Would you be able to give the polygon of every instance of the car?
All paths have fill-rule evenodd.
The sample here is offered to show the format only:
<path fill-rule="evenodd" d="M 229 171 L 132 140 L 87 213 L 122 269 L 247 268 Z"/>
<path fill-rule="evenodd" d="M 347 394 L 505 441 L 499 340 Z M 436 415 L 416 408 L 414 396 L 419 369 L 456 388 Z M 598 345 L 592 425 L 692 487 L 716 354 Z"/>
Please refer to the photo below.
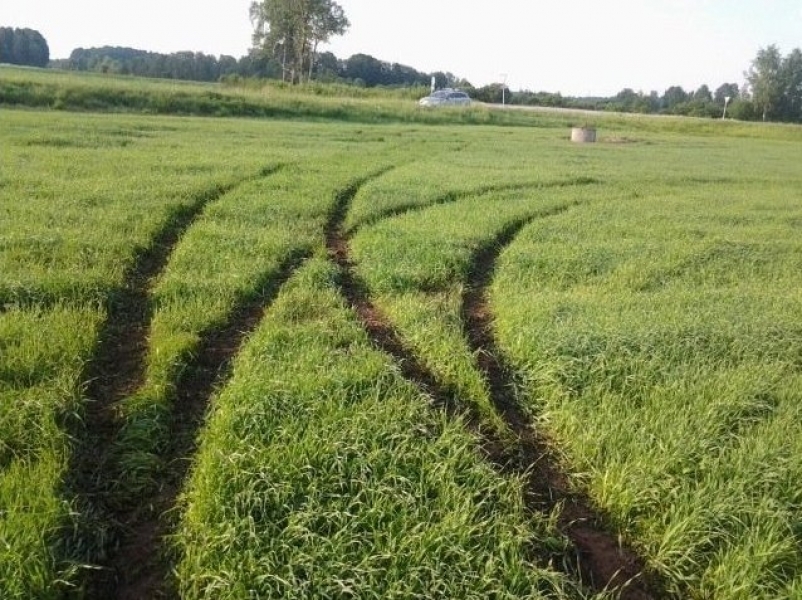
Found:
<path fill-rule="evenodd" d="M 464 92 L 453 89 L 442 89 L 434 92 L 430 95 L 419 100 L 419 105 L 425 107 L 448 106 L 463 106 L 470 105 L 471 101 L 470 97 Z"/>

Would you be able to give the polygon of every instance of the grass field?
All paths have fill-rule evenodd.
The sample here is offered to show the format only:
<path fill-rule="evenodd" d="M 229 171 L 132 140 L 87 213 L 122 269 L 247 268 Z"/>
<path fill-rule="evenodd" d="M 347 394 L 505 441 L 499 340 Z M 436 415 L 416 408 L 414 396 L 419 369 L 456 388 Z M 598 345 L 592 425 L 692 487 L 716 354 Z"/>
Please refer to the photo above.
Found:
<path fill-rule="evenodd" d="M 572 490 L 589 498 L 602 529 L 641 554 L 653 598 L 802 598 L 802 413 L 802 280 L 802 130 L 796 127 L 600 115 L 600 143 L 581 146 L 568 143 L 568 116 L 437 113 L 423 116 L 403 97 L 336 99 L 317 92 L 246 90 L 40 73 L 0 68 L 0 101 L 8 106 L 12 90 L 46 99 L 34 110 L 2 108 L 0 159 L 0 598 L 135 597 L 161 592 L 186 598 L 311 597 L 622 598 L 590 579 L 561 522 L 562 505 L 538 505 L 525 490 L 532 473 L 508 468 L 499 457 L 519 454 L 520 433 L 499 405 L 497 387 L 482 367 L 484 354 L 498 354 L 531 429 L 546 440 Z M 271 120 L 55 112 L 41 107 L 89 110 L 88 99 L 133 94 L 146 104 L 175 97 L 179 97 L 280 107 Z M 355 285 L 397 335 L 409 360 L 385 351 L 346 288 Z M 494 346 L 477 348 L 467 304 L 473 289 L 484 285 Z M 336 262 L 327 246 L 336 232 L 347 242 L 348 257 Z M 122 573 L 119 566 L 139 555 L 148 559 Z M 85 104 L 54 106 L 57 95 Z M 439 389 L 448 396 L 448 410 L 438 404 Z"/>

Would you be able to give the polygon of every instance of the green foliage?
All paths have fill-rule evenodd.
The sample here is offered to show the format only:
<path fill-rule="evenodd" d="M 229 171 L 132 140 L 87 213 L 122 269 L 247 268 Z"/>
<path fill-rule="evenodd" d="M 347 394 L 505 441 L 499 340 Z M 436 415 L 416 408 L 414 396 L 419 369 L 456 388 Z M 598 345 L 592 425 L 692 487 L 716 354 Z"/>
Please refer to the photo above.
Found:
<path fill-rule="evenodd" d="M 520 481 L 498 477 L 475 451 L 475 442 L 459 422 L 431 410 L 418 391 L 399 376 L 387 357 L 375 350 L 334 289 L 337 273 L 323 260 L 311 260 L 288 285 L 238 359 L 231 383 L 215 400 L 216 410 L 206 429 L 185 496 L 184 518 L 176 540 L 183 555 L 177 572 L 183 598 L 316 597 L 405 598 L 567 598 L 579 596 L 557 573 L 528 564 L 523 555 L 527 545 L 553 536 L 545 520 L 527 521 L 521 501 Z"/>
<path fill-rule="evenodd" d="M 180 83 L 87 73 L 83 74 L 0 67 L 0 105 L 83 111 L 318 120 L 324 119 L 369 124 L 391 123 L 441 125 L 453 124 L 472 125 L 497 125 L 537 128 L 565 128 L 588 119 L 587 111 L 502 110 L 478 104 L 457 109 L 423 110 L 413 100 L 428 93 L 425 89 L 361 88 L 339 84 L 315 83 L 301 86 L 247 79 L 236 79 L 223 84 Z M 799 140 L 798 129 L 791 127 L 761 128 L 752 124 L 716 123 L 701 124 L 688 119 L 674 118 L 648 119 L 639 115 L 596 113 L 592 116 L 598 127 L 657 133 L 677 133 L 691 135 L 720 135 Z"/>
<path fill-rule="evenodd" d="M 802 51 L 796 48 L 784 58 L 775 44 L 760 49 L 750 68 L 747 77 L 751 90 L 753 101 L 763 121 L 772 120 L 798 122 L 802 121 Z"/>
<path fill-rule="evenodd" d="M 350 25 L 341 6 L 332 0 L 262 0 L 252 2 L 250 9 L 250 16 L 255 28 L 253 39 L 257 51 L 273 58 L 282 65 L 282 81 L 296 83 L 311 80 L 318 45 L 326 42 L 333 36 L 343 34 Z"/>
<path fill-rule="evenodd" d="M 158 476 L 174 390 L 205 338 L 245 302 L 273 299 L 282 266 L 322 252 L 325 226 L 343 200 L 337 193 L 363 180 L 346 217 L 357 269 L 412 349 L 463 401 L 479 407 L 488 425 L 502 429 L 464 337 L 460 299 L 475 253 L 512 225 L 531 221 L 500 259 L 491 295 L 498 339 L 521 381 L 521 391 L 538 423 L 557 439 L 572 473 L 679 597 L 793 597 L 799 594 L 800 363 L 799 240 L 799 127 L 599 114 L 599 143 L 580 147 L 567 142 L 568 123 L 586 115 L 476 110 L 421 112 L 409 100 L 371 95 L 343 100 L 307 89 L 234 88 L 2 69 L 0 93 L 50 107 L 55 95 L 84 107 L 118 96 L 161 102 L 175 94 L 190 103 L 214 93 L 212 101 L 268 108 L 296 120 L 206 119 L 5 110 L 0 129 L 0 424 L 0 596 L 55 598 L 80 582 L 80 571 L 102 554 L 108 527 L 69 491 L 74 439 L 87 439 L 85 385 L 104 325 L 132 284 L 132 271 L 162 243 L 170 254 L 158 278 L 145 284 L 148 382 L 117 411 L 128 423 L 115 456 L 127 466 L 109 486 L 142 503 Z M 337 270 L 314 257 L 295 273 L 235 361 L 233 380 L 222 383 L 208 415 L 179 514 L 177 578 L 185 597 L 246 597 L 252 588 L 266 595 L 394 597 L 576 597 L 582 595 L 548 566 L 548 557 L 566 550 L 548 515 L 524 514 L 519 483 L 491 470 L 460 421 L 446 419 L 371 345 L 336 291 Z M 92 527 L 86 540 L 77 533 L 86 522 Z"/>
<path fill-rule="evenodd" d="M 145 77 L 212 82 L 233 74 L 241 74 L 245 69 L 245 60 L 239 62 L 231 56 L 218 57 L 201 53 L 183 52 L 164 54 L 122 47 L 105 46 L 97 48 L 78 48 L 72 51 L 68 59 L 57 63 L 58 67 L 70 70 L 99 72 L 109 74 L 131 75 Z"/>
<path fill-rule="evenodd" d="M 49 62 L 50 54 L 48 45 L 44 37 L 38 31 L 27 28 L 22 29 L 7 27 L 0 27 L 0 63 L 40 67 L 46 67 Z"/>
<path fill-rule="evenodd" d="M 782 93 L 782 82 L 781 78 L 782 58 L 776 45 L 771 45 L 766 48 L 761 48 L 753 62 L 747 77 L 751 89 L 751 93 L 758 110 L 762 112 L 762 120 L 764 121 L 775 116 Z"/>

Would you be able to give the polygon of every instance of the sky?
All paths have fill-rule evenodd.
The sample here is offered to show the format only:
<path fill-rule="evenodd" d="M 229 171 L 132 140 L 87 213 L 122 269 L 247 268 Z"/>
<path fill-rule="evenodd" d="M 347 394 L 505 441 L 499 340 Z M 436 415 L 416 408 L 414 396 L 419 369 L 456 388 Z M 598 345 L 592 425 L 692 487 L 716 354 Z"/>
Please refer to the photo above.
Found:
<path fill-rule="evenodd" d="M 342 59 L 361 52 L 385 61 L 402 63 L 423 72 L 449 71 L 477 86 L 505 80 L 510 89 L 555 92 L 575 96 L 611 96 L 625 88 L 662 93 L 674 84 L 691 91 L 706 83 L 713 90 L 723 83 L 741 83 L 759 48 L 775 43 L 784 55 L 802 44 L 802 0 L 537 0 L 495 0 L 486 3 L 455 0 L 338 0 L 352 24 L 345 36 L 334 38 L 326 48 Z M 240 57 L 250 48 L 249 0 L 0 0 L 0 26 L 27 27 L 38 30 L 48 41 L 52 58 L 66 58 L 74 48 L 116 45 L 158 52 L 192 51 Z"/>

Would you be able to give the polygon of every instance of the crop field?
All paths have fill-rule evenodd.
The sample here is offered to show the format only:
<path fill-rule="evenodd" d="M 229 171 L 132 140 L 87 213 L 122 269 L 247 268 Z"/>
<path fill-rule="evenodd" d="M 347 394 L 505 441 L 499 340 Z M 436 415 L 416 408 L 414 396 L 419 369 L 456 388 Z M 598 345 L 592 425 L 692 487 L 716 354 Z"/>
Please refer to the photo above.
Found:
<path fill-rule="evenodd" d="M 595 598 L 802 599 L 802 128 L 788 127 L 634 118 L 600 117 L 598 144 L 572 145 L 562 120 L 530 114 L 504 125 L 429 122 L 336 120 L 203 118 L 42 110 L 38 109 L 0 108 L 0 598 Z M 40 94 L 50 79 L 29 77 Z M 23 90 L 26 77 L 15 70 L 11 80 Z"/>

